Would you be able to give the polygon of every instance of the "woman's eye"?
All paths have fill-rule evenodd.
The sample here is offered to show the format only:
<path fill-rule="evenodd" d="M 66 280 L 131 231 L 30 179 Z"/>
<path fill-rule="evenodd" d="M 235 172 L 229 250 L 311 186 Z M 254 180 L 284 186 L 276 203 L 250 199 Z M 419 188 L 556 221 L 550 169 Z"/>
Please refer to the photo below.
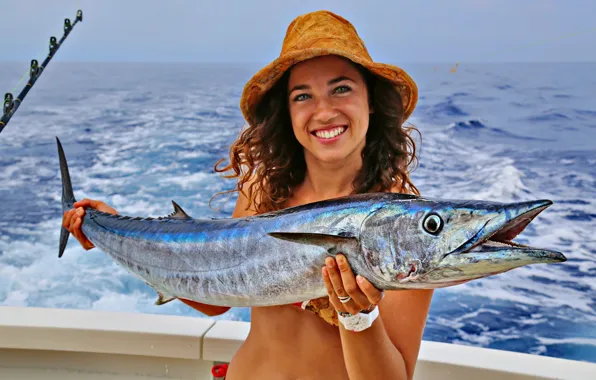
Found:
<path fill-rule="evenodd" d="M 300 94 L 296 96 L 292 99 L 295 101 L 299 101 L 307 99 L 308 95 L 306 94 Z"/>
<path fill-rule="evenodd" d="M 340 86 L 335 89 L 335 92 L 340 92 L 338 93 L 347 92 L 351 90 L 352 89 L 348 86 L 345 85 L 341 86 Z"/>

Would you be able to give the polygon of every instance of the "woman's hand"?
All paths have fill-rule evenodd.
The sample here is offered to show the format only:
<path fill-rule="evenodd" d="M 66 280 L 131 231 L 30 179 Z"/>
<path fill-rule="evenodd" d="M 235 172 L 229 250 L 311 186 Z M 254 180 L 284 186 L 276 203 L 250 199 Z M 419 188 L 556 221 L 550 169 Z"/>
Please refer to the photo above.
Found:
<path fill-rule="evenodd" d="M 116 210 L 101 201 L 88 199 L 84 199 L 74 203 L 74 208 L 65 212 L 63 218 L 62 226 L 68 230 L 79 242 L 86 251 L 94 248 L 93 243 L 86 238 L 81 229 L 82 220 L 85 214 L 85 207 L 89 207 L 100 211 L 112 214 L 117 214 Z"/>
<path fill-rule="evenodd" d="M 323 267 L 322 272 L 323 278 L 326 286 L 330 301 L 338 312 L 347 312 L 351 314 L 356 314 L 364 310 L 370 311 L 380 302 L 383 297 L 383 292 L 374 287 L 369 281 L 360 275 L 355 276 L 343 254 L 338 254 L 335 259 L 328 257 L 326 260 L 326 267 Z M 349 301 L 342 303 L 339 298 L 350 297 Z"/>

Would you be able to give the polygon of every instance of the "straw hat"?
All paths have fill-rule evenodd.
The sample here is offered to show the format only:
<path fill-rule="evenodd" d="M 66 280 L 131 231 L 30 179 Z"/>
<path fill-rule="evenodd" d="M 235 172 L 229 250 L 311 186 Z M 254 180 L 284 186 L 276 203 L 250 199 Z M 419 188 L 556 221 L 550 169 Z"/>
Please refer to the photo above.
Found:
<path fill-rule="evenodd" d="M 417 86 L 411 77 L 402 69 L 393 65 L 374 62 L 354 27 L 349 21 L 329 11 L 317 11 L 298 16 L 289 24 L 283 43 L 280 56 L 256 73 L 245 85 L 240 102 L 240 108 L 247 122 L 252 126 L 256 125 L 256 108 L 263 96 L 288 69 L 299 62 L 320 56 L 332 54 L 339 55 L 363 66 L 373 73 L 386 79 L 393 83 L 401 96 L 406 120 L 414 110 L 418 99 L 418 91 Z"/>

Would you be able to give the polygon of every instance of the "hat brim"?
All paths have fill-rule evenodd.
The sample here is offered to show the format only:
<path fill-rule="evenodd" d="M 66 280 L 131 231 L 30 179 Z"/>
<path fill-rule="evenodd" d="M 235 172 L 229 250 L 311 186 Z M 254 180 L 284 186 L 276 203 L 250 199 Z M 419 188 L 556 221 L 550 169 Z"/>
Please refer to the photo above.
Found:
<path fill-rule="evenodd" d="M 328 48 L 311 48 L 287 53 L 279 57 L 257 72 L 245 85 L 240 102 L 240 108 L 247 122 L 253 127 L 256 123 L 255 116 L 256 109 L 266 92 L 271 89 L 284 73 L 294 65 L 300 62 L 313 58 L 328 55 L 337 55 L 348 59 L 363 66 L 374 74 L 386 79 L 394 85 L 402 100 L 404 113 L 404 121 L 408 119 L 414 110 L 418 99 L 418 88 L 413 79 L 401 68 L 390 64 L 380 63 L 365 59 L 343 50 Z"/>

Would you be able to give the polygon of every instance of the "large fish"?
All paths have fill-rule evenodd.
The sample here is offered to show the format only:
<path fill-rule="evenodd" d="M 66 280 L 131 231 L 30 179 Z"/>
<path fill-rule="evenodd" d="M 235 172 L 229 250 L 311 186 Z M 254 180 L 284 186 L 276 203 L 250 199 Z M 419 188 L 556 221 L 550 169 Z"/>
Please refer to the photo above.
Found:
<path fill-rule="evenodd" d="M 517 244 L 511 241 L 542 211 L 553 203 L 548 200 L 508 203 L 483 201 L 432 199 L 390 192 L 352 196 L 318 202 L 245 218 L 195 219 L 189 216 L 174 202 L 174 212 L 167 217 L 145 218 L 107 214 L 93 209 L 87 209 L 81 229 L 89 240 L 129 271 L 141 278 L 159 294 L 157 305 L 178 298 L 214 305 L 236 307 L 290 304 L 326 296 L 326 290 L 320 273 L 326 257 L 344 253 L 354 273 L 362 275 L 380 289 L 389 290 L 446 287 L 497 274 L 525 265 L 567 261 L 563 253 Z M 62 211 L 72 208 L 75 201 L 66 160 L 61 144 L 57 138 L 62 180 Z M 62 227 L 58 257 L 63 255 L 70 233 Z"/>

